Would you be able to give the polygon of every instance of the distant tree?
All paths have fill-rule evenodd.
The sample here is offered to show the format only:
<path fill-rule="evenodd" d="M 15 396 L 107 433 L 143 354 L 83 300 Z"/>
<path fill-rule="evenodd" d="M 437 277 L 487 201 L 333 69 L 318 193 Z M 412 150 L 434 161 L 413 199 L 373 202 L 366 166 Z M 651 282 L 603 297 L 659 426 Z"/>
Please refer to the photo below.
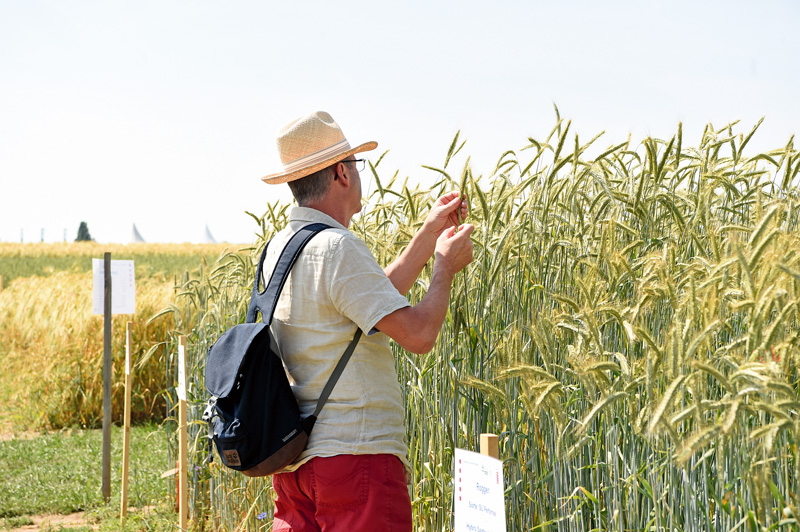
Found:
<path fill-rule="evenodd" d="M 93 240 L 89 232 L 86 222 L 82 221 L 79 226 L 77 236 L 75 240 L 76 242 L 85 241 L 91 241 Z"/>

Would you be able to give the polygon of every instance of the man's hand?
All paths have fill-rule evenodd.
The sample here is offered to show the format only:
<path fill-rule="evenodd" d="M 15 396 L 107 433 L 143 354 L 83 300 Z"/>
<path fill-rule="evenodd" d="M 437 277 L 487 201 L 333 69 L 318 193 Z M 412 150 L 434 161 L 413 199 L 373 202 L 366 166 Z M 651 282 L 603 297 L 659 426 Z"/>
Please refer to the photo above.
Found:
<path fill-rule="evenodd" d="M 454 276 L 473 260 L 473 246 L 470 237 L 475 227 L 470 224 L 465 224 L 457 228 L 453 226 L 444 228 L 436 241 L 434 266 L 429 288 L 422 300 L 415 306 L 401 308 L 382 318 L 376 325 L 377 329 L 393 339 L 403 348 L 414 353 L 427 353 L 433 348 L 447 313 L 451 288 Z"/>
<path fill-rule="evenodd" d="M 420 231 L 415 234 L 408 246 L 395 261 L 384 269 L 385 273 L 400 293 L 406 295 L 411 288 L 425 265 L 438 249 L 438 240 L 441 235 L 455 233 L 455 229 L 459 224 L 458 215 L 460 211 L 462 219 L 467 216 L 468 208 L 466 202 L 459 198 L 459 193 L 454 191 L 444 195 L 437 200 L 427 217 Z M 460 268 L 452 272 L 454 275 Z"/>
<path fill-rule="evenodd" d="M 466 217 L 468 213 L 468 205 L 456 190 L 444 195 L 437 200 L 428 215 L 423 225 L 423 230 L 429 232 L 437 237 L 442 234 L 444 230 L 450 227 L 457 227 Z M 459 211 L 461 216 L 459 221 Z"/>
<path fill-rule="evenodd" d="M 470 236 L 474 230 L 474 226 L 470 224 L 465 225 L 450 227 L 444 230 L 437 240 L 434 256 L 435 256 L 434 271 L 438 268 L 443 268 L 445 273 L 449 274 L 451 278 L 469 264 L 473 259 L 473 245 Z"/>

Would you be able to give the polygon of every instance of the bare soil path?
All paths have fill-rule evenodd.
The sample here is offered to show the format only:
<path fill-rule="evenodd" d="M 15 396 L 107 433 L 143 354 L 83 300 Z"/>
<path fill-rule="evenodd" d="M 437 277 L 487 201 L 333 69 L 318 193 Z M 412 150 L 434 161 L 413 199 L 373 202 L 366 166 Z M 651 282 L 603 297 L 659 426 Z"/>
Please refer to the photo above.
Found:
<path fill-rule="evenodd" d="M 84 517 L 84 511 L 71 514 L 65 515 L 47 515 L 29 516 L 33 524 L 10 529 L 10 532 L 35 531 L 58 529 L 58 527 L 69 528 L 84 526 L 91 526 L 95 531 L 98 527 L 88 524 Z"/>

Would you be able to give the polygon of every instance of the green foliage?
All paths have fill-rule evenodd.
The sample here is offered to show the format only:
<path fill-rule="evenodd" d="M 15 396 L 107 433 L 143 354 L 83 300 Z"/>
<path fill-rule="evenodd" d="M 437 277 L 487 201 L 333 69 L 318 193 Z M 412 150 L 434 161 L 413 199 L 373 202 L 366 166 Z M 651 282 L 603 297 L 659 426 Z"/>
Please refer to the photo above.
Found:
<path fill-rule="evenodd" d="M 4 518 L 0 520 L 0 529 L 6 529 L 19 528 L 24 526 L 33 525 L 34 523 L 29 517 L 25 516 L 17 517 Z"/>
<path fill-rule="evenodd" d="M 570 137 L 570 123 L 559 119 L 546 139 L 532 139 L 520 151 L 506 151 L 486 178 L 473 172 L 466 157 L 457 183 L 448 173 L 465 144 L 455 136 L 442 167 L 428 166 L 428 178 L 416 187 L 379 176 L 377 163 L 370 168 L 379 184 L 351 229 L 368 244 L 381 264 L 392 262 L 420 226 L 436 197 L 452 189 L 470 195 L 475 260 L 453 285 L 449 317 L 431 354 L 414 357 L 395 347 L 398 372 L 405 394 L 416 528 L 424 530 L 449 530 L 452 516 L 453 448 L 477 449 L 481 432 L 498 433 L 507 489 L 508 530 L 729 530 L 742 527 L 798 530 L 800 403 L 797 374 L 800 335 L 800 195 L 797 190 L 797 154 L 792 145 L 754 157 L 743 154 L 750 135 L 734 134 L 734 123 L 718 130 L 709 125 L 696 147 L 689 146 L 681 129 L 671 140 L 647 139 L 638 147 L 624 141 L 596 151 L 597 136 L 584 145 Z M 202 373 L 207 346 L 227 327 L 244 319 L 256 249 L 248 260 L 227 258 L 199 279 L 184 284 L 184 296 L 173 309 L 178 329 L 189 335 L 191 419 L 199 419 L 203 400 Z M 195 464 L 202 469 L 194 490 L 196 507 L 207 508 L 214 525 L 226 530 L 268 528 L 254 516 L 272 509 L 270 482 L 232 474 L 204 461 L 207 452 L 200 423 L 195 429 Z M 254 216 L 266 239 L 285 223 L 285 206 L 273 205 L 263 217 Z M 409 296 L 413 303 L 423 298 L 431 270 L 426 269 Z"/>
<path fill-rule="evenodd" d="M 179 518 L 175 506 L 175 500 L 163 499 L 153 505 L 139 508 L 130 508 L 128 514 L 124 520 L 120 520 L 118 501 L 113 501 L 107 505 L 91 511 L 87 513 L 88 521 L 92 526 L 91 530 L 98 530 L 102 532 L 173 532 L 178 529 Z M 190 530 L 203 530 L 202 523 Z"/>
<path fill-rule="evenodd" d="M 88 229 L 88 225 L 85 221 L 81 221 L 79 226 L 77 236 L 75 240 L 77 242 L 82 242 L 93 241 L 93 240 Z"/>

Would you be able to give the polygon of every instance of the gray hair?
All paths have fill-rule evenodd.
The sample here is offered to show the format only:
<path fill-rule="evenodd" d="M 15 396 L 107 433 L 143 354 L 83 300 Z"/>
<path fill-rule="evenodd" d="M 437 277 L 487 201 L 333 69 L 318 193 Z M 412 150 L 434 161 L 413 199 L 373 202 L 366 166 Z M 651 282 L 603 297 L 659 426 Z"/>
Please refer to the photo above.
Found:
<path fill-rule="evenodd" d="M 300 206 L 310 203 L 322 200 L 328 192 L 332 180 L 334 176 L 334 164 L 305 177 L 293 181 L 287 182 L 295 199 Z"/>

